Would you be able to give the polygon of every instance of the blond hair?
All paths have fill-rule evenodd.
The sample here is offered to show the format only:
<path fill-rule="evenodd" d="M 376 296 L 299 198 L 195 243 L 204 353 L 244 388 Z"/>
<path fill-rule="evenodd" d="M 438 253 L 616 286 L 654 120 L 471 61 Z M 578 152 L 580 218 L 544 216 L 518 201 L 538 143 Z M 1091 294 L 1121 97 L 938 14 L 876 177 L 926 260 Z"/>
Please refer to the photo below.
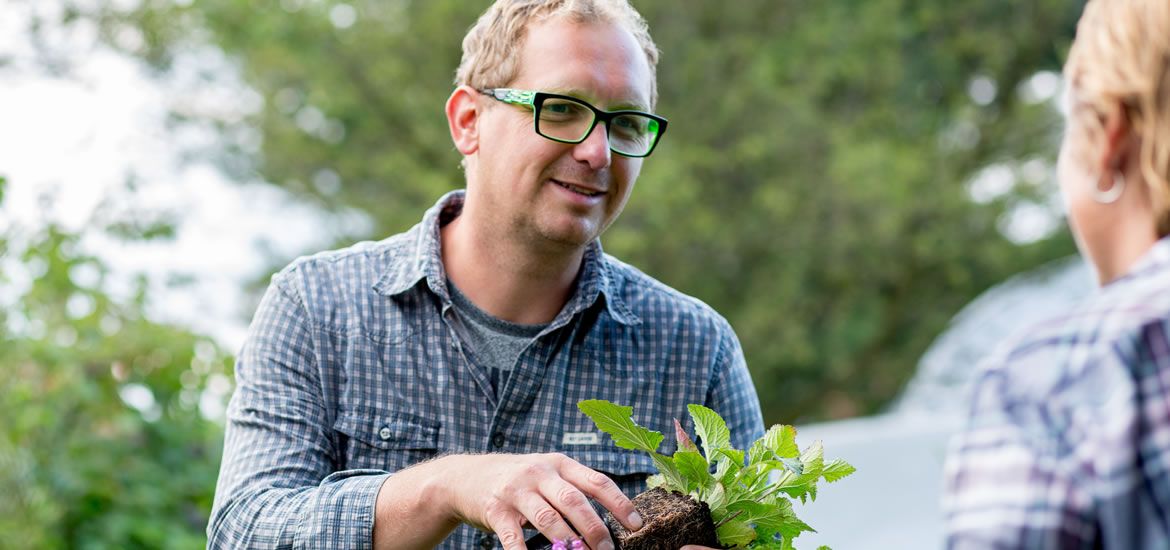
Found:
<path fill-rule="evenodd" d="M 1103 132 L 1101 116 L 1120 105 L 1140 146 L 1139 164 L 1141 173 L 1149 189 L 1157 219 L 1157 230 L 1160 237 L 1170 234 L 1170 0 L 1089 0 L 1077 28 L 1077 35 L 1065 67 L 1065 75 L 1078 102 L 1091 108 L 1096 116 L 1085 117 L 1090 123 L 1088 130 L 1098 136 Z"/>
<path fill-rule="evenodd" d="M 484 13 L 468 32 L 463 41 L 463 55 L 455 77 L 455 85 L 468 85 L 477 89 L 506 86 L 514 79 L 518 71 L 519 52 L 529 24 L 557 17 L 566 17 L 577 23 L 616 23 L 632 34 L 645 54 L 650 68 L 651 106 L 657 102 L 656 69 L 659 53 L 650 35 L 646 21 L 626 0 L 498 0 Z"/>

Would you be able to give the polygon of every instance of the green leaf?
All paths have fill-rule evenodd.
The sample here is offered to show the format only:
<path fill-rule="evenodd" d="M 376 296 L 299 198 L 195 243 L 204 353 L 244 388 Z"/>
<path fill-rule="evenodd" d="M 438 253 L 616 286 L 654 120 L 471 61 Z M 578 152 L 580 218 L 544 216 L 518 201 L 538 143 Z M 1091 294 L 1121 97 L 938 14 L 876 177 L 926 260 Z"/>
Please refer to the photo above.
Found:
<path fill-rule="evenodd" d="M 785 425 L 780 428 L 780 438 L 772 448 L 773 452 L 780 457 L 795 457 L 799 455 L 799 450 L 795 440 L 797 432 L 794 426 Z"/>
<path fill-rule="evenodd" d="M 638 425 L 632 421 L 632 407 L 618 405 L 604 400 L 584 400 L 578 403 L 578 408 L 585 414 L 590 417 L 600 430 L 610 435 L 617 446 L 625 449 L 645 451 L 651 453 L 655 452 L 664 437 L 661 433 L 653 431 Z"/>
<path fill-rule="evenodd" d="M 780 463 L 784 464 L 784 467 L 798 475 L 803 474 L 804 468 L 803 464 L 799 460 L 795 458 L 780 458 Z"/>
<path fill-rule="evenodd" d="M 696 451 L 679 451 L 674 454 L 673 459 L 674 464 L 678 469 L 681 475 L 686 482 L 687 493 L 695 488 L 708 488 L 713 484 L 714 480 L 708 469 L 708 462 Z"/>
<path fill-rule="evenodd" d="M 647 482 L 647 487 L 651 489 L 659 487 L 668 488 L 664 486 L 667 484 L 664 476 L 660 473 L 656 473 L 658 474 L 653 474 L 647 477 L 646 484 Z"/>
<path fill-rule="evenodd" d="M 836 459 L 823 467 L 822 476 L 824 480 L 831 483 L 837 481 L 854 473 L 857 469 L 842 459 Z"/>
<path fill-rule="evenodd" d="M 736 471 L 744 466 L 745 455 L 743 451 L 731 448 L 725 448 L 717 450 L 717 459 L 719 460 L 726 459 L 735 466 Z"/>
<path fill-rule="evenodd" d="M 745 546 L 755 540 L 757 535 L 755 530 L 746 522 L 737 520 L 725 522 L 716 529 L 717 536 L 722 544 L 726 546 Z"/>
<path fill-rule="evenodd" d="M 681 493 L 688 493 L 687 482 L 678 469 L 671 458 L 660 454 L 656 452 L 651 452 L 650 454 L 655 465 L 662 476 L 664 483 L 660 486 L 667 490 L 677 491 Z"/>
<path fill-rule="evenodd" d="M 777 532 L 781 534 L 784 538 L 790 540 L 795 538 L 804 532 L 816 532 L 813 528 L 808 525 L 795 516 L 795 514 L 791 514 L 785 518 L 777 527 Z"/>
<path fill-rule="evenodd" d="M 723 483 L 715 483 L 702 500 L 708 504 L 713 521 L 717 524 L 729 514 L 725 506 L 727 502 L 727 493 Z"/>
<path fill-rule="evenodd" d="M 769 505 L 749 500 L 736 501 L 725 506 L 729 513 L 742 512 L 736 519 L 749 523 L 767 526 L 779 525 L 784 515 L 785 507 L 782 505 Z M 784 503 L 788 505 L 786 510 L 791 511 L 791 505 L 785 499 Z"/>
<path fill-rule="evenodd" d="M 730 447 L 730 433 L 724 420 L 714 411 L 701 405 L 689 404 L 688 409 L 695 425 L 696 432 L 701 441 L 705 456 L 710 460 L 718 449 Z"/>
<path fill-rule="evenodd" d="M 749 450 L 749 461 L 755 462 L 770 460 L 774 456 L 780 458 L 796 458 L 800 454 L 795 442 L 796 429 L 791 426 L 778 424 L 772 426 L 762 437 L 752 444 Z"/>
<path fill-rule="evenodd" d="M 743 468 L 744 462 L 744 455 L 743 451 L 728 448 L 719 450 L 716 460 L 717 466 L 714 476 L 719 482 L 730 482 L 729 476 L 734 476 Z"/>

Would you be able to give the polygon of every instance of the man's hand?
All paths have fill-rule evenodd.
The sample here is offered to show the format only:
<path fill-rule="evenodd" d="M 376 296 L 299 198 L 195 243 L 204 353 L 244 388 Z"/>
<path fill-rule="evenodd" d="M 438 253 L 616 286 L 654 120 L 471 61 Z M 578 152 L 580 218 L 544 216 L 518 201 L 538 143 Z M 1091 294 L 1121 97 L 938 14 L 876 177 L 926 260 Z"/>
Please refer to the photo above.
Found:
<path fill-rule="evenodd" d="M 631 530 L 641 529 L 642 521 L 630 501 L 610 478 L 560 454 L 484 454 L 480 455 L 451 455 L 404 470 L 389 477 L 379 493 L 375 529 L 376 547 L 380 549 L 423 547 L 436 544 L 461 521 L 494 532 L 506 550 L 525 550 L 522 527 L 533 526 L 550 540 L 582 537 L 592 550 L 610 550 L 614 547 L 607 528 L 589 503 L 587 496 L 595 499 Z"/>

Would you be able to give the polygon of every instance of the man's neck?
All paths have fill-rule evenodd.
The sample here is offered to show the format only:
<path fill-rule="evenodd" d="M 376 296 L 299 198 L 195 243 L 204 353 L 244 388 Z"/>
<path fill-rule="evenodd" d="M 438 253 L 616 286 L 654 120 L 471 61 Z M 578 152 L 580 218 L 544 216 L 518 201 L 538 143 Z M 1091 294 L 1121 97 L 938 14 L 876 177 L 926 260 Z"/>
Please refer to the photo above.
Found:
<path fill-rule="evenodd" d="M 569 299 L 582 262 L 584 249 L 555 249 L 538 251 L 529 246 L 482 231 L 474 221 L 467 218 L 468 212 L 464 212 L 441 229 L 441 256 L 448 278 L 479 308 L 497 318 L 519 324 L 538 324 L 551 322 Z"/>

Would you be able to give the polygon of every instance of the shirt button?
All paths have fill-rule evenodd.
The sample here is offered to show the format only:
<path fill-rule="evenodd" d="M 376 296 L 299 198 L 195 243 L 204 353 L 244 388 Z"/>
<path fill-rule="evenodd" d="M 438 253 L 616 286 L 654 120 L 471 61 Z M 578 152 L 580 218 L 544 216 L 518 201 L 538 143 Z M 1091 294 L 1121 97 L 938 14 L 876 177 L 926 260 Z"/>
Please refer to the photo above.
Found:
<path fill-rule="evenodd" d="M 496 432 L 492 437 L 491 443 L 494 447 L 498 448 L 502 448 L 506 442 L 505 435 L 501 432 Z"/>
<path fill-rule="evenodd" d="M 378 433 L 379 437 L 383 440 L 387 440 L 391 438 L 393 432 L 387 427 L 385 426 L 380 429 Z"/>
<path fill-rule="evenodd" d="M 480 538 L 479 545 L 482 548 L 486 550 L 491 549 L 495 547 L 495 543 L 493 537 L 490 535 L 485 535 Z"/>

